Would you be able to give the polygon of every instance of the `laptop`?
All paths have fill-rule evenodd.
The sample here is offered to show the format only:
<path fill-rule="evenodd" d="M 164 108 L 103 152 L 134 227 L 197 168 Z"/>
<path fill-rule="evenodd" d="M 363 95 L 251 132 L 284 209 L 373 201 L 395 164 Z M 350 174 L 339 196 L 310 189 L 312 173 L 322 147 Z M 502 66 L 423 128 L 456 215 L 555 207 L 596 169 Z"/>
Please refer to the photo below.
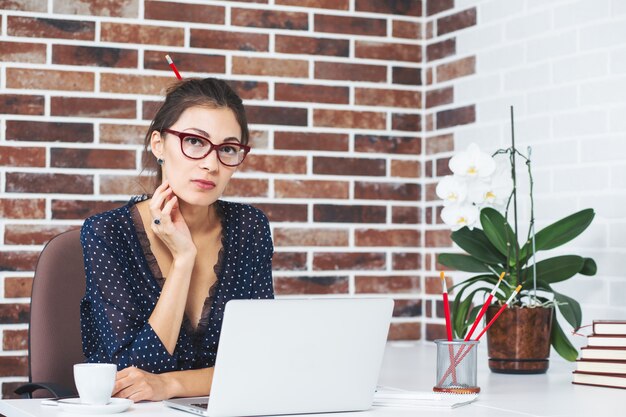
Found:
<path fill-rule="evenodd" d="M 250 416 L 355 411 L 371 409 L 385 347 L 393 308 L 393 300 L 386 298 L 327 298 L 321 299 L 237 300 L 231 300 L 226 305 L 214 372 L 210 397 L 181 398 L 164 401 L 167 406 L 204 416 L 217 417 Z"/>

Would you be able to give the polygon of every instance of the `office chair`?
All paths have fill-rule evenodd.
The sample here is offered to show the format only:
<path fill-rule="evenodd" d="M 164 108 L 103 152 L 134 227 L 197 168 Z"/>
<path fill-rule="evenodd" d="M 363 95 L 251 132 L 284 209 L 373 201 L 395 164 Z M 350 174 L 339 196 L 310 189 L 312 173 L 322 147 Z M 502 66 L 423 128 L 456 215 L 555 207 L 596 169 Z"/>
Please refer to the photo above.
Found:
<path fill-rule="evenodd" d="M 38 390 L 34 397 L 51 397 L 43 390 L 48 390 L 54 397 L 62 397 L 77 394 L 73 379 L 73 364 L 84 362 L 80 329 L 80 301 L 85 292 L 85 276 L 82 249 L 80 242 L 80 230 L 76 229 L 59 234 L 50 240 L 41 252 L 36 266 L 32 288 L 29 333 L 29 382 L 17 388 L 14 392 L 25 398 L 32 398 L 34 391 Z"/>

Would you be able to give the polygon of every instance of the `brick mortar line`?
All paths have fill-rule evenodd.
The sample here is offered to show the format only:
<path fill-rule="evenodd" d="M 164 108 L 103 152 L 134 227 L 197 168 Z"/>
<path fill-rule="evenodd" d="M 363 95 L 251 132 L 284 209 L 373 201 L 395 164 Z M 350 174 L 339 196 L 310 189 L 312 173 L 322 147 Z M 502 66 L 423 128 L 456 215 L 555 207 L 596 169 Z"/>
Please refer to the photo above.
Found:
<path fill-rule="evenodd" d="M 101 186 L 100 185 L 100 181 L 101 175 L 94 175 L 93 180 L 92 186 L 93 188 L 93 195 L 99 196 L 100 195 L 100 190 Z"/>
<path fill-rule="evenodd" d="M 102 175 L 116 177 L 121 177 L 136 176 L 139 178 L 149 178 L 149 175 L 139 177 L 140 167 L 129 169 L 103 168 L 58 168 L 46 168 L 46 173 L 53 174 L 63 174 L 84 176 L 95 175 Z M 280 175 L 272 173 L 265 173 L 261 176 L 239 176 L 238 179 L 272 179 L 296 181 L 308 180 L 346 182 L 348 175 L 341 177 L 317 175 L 304 176 L 301 174 L 284 174 Z M 376 177 L 358 176 L 352 177 L 359 182 L 375 184 L 387 184 L 400 182 L 412 185 L 420 185 L 424 184 L 422 179 L 415 177 L 388 177 L 380 176 Z M 41 167 L 2 167 L 3 169 L 10 168 L 10 173 L 36 174 L 41 173 Z M 320 197 L 314 200 L 347 200 L 347 198 L 325 197 Z M 378 200 L 363 198 L 359 199 L 353 198 L 352 201 L 380 201 Z M 7 194 L 20 194 L 20 192 L 7 192 Z M 411 200 L 398 199 L 399 202 Z M 34 193 L 37 194 L 48 194 L 46 193 Z M 249 198 L 256 198 L 253 195 Z M 101 149 L 94 148 L 96 151 Z M 292 197 L 294 200 L 298 197 Z M 73 195 L 75 193 L 67 193 Z"/>
<path fill-rule="evenodd" d="M 470 29 L 475 28 L 475 26 L 471 26 L 461 29 L 455 30 L 451 32 L 441 35 L 436 35 L 436 27 L 433 27 L 434 36 L 431 38 L 426 38 L 422 40 L 423 44 L 422 45 L 425 49 L 429 46 L 436 44 L 442 43 L 447 41 L 452 40 L 456 41 L 457 33 Z"/>
<path fill-rule="evenodd" d="M 420 60 L 422 86 L 421 91 L 422 98 L 420 118 L 422 122 L 420 126 L 419 136 L 422 137 L 422 144 L 421 153 L 418 158 L 420 169 L 419 173 L 421 178 L 427 178 L 424 139 L 426 132 L 426 119 L 427 115 L 425 110 L 426 100 L 426 93 L 428 84 L 427 75 L 428 70 L 426 49 L 427 31 L 429 19 L 426 15 L 426 2 L 422 2 L 422 11 L 420 31 L 421 49 L 421 62 Z M 425 206 L 426 198 L 423 181 L 420 186 L 422 187 L 419 203 L 420 226 L 426 224 L 426 210 Z M 427 333 L 426 321 L 420 319 L 420 339 L 424 340 Z M 424 275 L 420 275 L 419 280 L 420 289 L 426 289 L 426 280 Z M 421 298 L 423 305 L 422 318 L 426 317 L 426 304 L 422 294 Z M 422 248 L 419 253 L 422 260 L 422 269 L 424 269 L 425 258 L 425 254 Z M 423 248 L 425 241 L 425 233 L 420 233 L 420 246 Z M 431 314 L 436 312 L 432 309 Z"/>
<path fill-rule="evenodd" d="M 7 305 L 19 303 L 29 304 L 30 302 L 30 297 L 21 297 L 19 298 L 4 299 L 0 299 L 0 305 Z M 1 289 L 4 290 L 4 283 L 3 281 Z M 4 295 L 4 291 L 0 292 Z"/>
<path fill-rule="evenodd" d="M 44 214 L 46 220 L 53 220 L 52 217 L 52 198 L 44 198 L 45 203 Z"/>
<path fill-rule="evenodd" d="M 275 149 L 260 148 L 253 148 L 254 156 L 273 156 L 323 158 L 331 158 L 335 157 L 345 159 L 347 155 L 357 159 L 365 160 L 372 159 L 378 160 L 381 159 L 388 161 L 413 161 L 414 159 L 411 154 L 405 154 L 379 153 L 360 151 L 320 151 L 315 155 L 311 155 L 311 151 L 303 150 Z M 119 146 L 112 142 L 51 142 L 16 140 L 11 139 L 1 143 L 1 146 L 12 147 L 48 148 L 71 149 L 88 149 L 107 150 L 136 151 L 143 154 L 143 144 L 119 144 Z M 236 174 L 241 175 L 272 174 L 281 175 L 281 173 L 263 172 L 247 172 L 241 171 Z M 373 135 L 369 134 L 364 136 L 376 136 L 413 139 L 413 136 L 381 135 Z M 345 177 L 345 176 L 326 174 L 282 174 L 287 175 L 312 175 L 325 177 L 330 176 Z M 391 174 L 386 176 L 362 176 L 369 178 L 392 178 Z M 442 158 L 430 156 L 424 160 L 435 160 Z M 420 178 L 418 177 L 396 177 L 399 178 Z M 329 132 L 317 132 L 320 133 L 331 133 Z M 441 155 L 444 157 L 450 156 L 448 155 Z"/>
<path fill-rule="evenodd" d="M 354 81 L 338 80 L 323 78 L 292 77 L 271 75 L 239 74 L 215 72 L 186 72 L 193 75 L 212 74 L 223 76 L 227 75 L 229 80 L 249 81 L 253 77 L 258 78 L 258 82 L 289 84 L 317 85 L 324 84 L 328 86 L 363 88 L 420 92 L 424 86 L 416 85 L 401 84 L 390 82 L 362 81 Z M 135 77 L 147 77 L 170 78 L 174 84 L 175 80 L 168 71 L 134 68 L 122 68 L 87 66 L 80 66 L 61 64 L 45 64 L 21 62 L 23 63 L 3 63 L 2 68 L 29 70 L 37 70 L 49 72 L 63 72 L 89 74 L 112 75 Z M 160 97 L 160 94 L 140 94 L 136 93 L 132 95 Z M 389 72 L 395 64 L 384 65 L 378 64 L 377 67 L 386 67 Z M 323 61 L 327 63 L 346 64 L 350 65 L 354 62 L 339 62 Z M 73 91 L 66 90 L 31 89 L 35 91 Z M 403 66 L 403 68 L 420 69 L 417 67 Z M 16 90 L 30 90 L 22 88 L 16 88 Z M 124 94 L 112 92 L 106 94 Z"/>
<path fill-rule="evenodd" d="M 241 51 L 233 49 L 206 48 L 200 47 L 185 46 L 183 37 L 183 45 L 174 45 L 98 40 L 94 36 L 94 40 L 82 39 L 51 38 L 10 35 L 0 36 L 0 41 L 10 41 L 30 43 L 56 43 L 60 44 L 102 47 L 114 47 L 122 49 L 128 49 L 140 46 L 151 48 L 173 48 L 173 50 L 181 50 L 192 51 L 196 50 L 207 51 L 232 51 L 245 56 L 261 54 L 272 54 L 271 50 L 265 51 Z M 303 31 L 299 32 L 272 28 L 268 29 L 262 28 L 266 30 L 253 31 L 249 30 L 241 32 L 247 34 L 267 34 L 270 29 L 272 35 L 283 35 L 293 37 L 316 38 L 336 40 L 344 40 L 368 42 L 414 46 L 421 46 L 421 41 L 398 37 L 390 38 L 379 36 L 372 36 L 324 32 L 309 32 Z M 241 27 L 227 26 L 220 26 L 218 31 L 215 27 L 189 27 L 189 29 L 224 32 L 229 33 Z M 127 24 L 135 26 L 152 26 L 150 25 L 141 25 L 134 22 Z M 168 29 L 185 29 L 189 26 L 172 27 Z M 254 28 L 242 27 L 248 29 Z"/>
<path fill-rule="evenodd" d="M 10 277 L 23 278 L 32 278 L 33 276 L 33 271 L 3 271 L 1 272 L 0 273 L 0 279 L 5 279 Z"/>
<path fill-rule="evenodd" d="M 296 57 L 319 57 L 323 59 L 330 59 L 339 58 L 362 61 L 393 62 L 403 62 L 409 64 L 414 61 L 407 61 L 375 58 L 355 57 L 352 55 L 348 57 L 341 57 L 329 55 L 294 54 L 282 52 L 262 51 L 241 51 L 234 49 L 224 49 L 216 48 L 194 47 L 182 45 L 171 45 L 140 43 L 74 39 L 54 38 L 47 38 L 20 36 L 12 36 L 0 36 L 0 41 L 52 45 L 80 46 L 102 48 L 129 49 L 133 50 L 146 49 L 166 49 L 171 52 L 191 53 L 198 52 L 217 54 L 222 53 L 230 53 L 236 56 L 250 57 L 282 55 Z M 349 40 L 353 42 L 360 40 L 367 42 L 377 42 L 373 37 L 366 38 L 342 37 L 333 37 L 325 36 L 330 34 L 316 32 L 313 36 L 302 36 L 305 38 L 317 38 L 337 40 Z M 420 46 L 419 41 L 412 41 L 396 42 L 397 38 L 393 38 L 393 42 L 378 41 L 378 43 L 405 45 L 406 46 Z M 350 50 L 355 51 L 355 44 L 352 42 Z M 277 35 L 273 31 L 272 35 Z M 298 36 L 291 35 L 293 38 Z"/>
<path fill-rule="evenodd" d="M 392 324 L 395 323 L 419 323 L 420 321 L 423 317 L 422 316 L 406 317 L 399 316 L 397 317 L 393 317 L 392 320 Z"/>
<path fill-rule="evenodd" d="M 354 236 L 356 231 L 364 230 L 389 231 L 393 230 L 420 231 L 419 225 L 406 223 L 382 223 L 378 224 L 372 223 L 365 223 L 359 224 L 353 223 L 330 223 L 334 226 L 325 226 L 325 223 L 321 222 L 315 222 L 311 224 L 306 223 L 308 227 L 304 227 L 296 222 L 292 222 L 282 225 L 277 225 L 277 222 L 273 222 L 273 226 L 272 229 L 281 229 L 282 231 L 292 229 L 300 229 L 304 228 L 311 231 L 324 231 L 328 230 L 337 231 L 346 231 L 350 233 L 350 237 Z M 305 248 L 318 247 L 316 246 L 306 246 L 308 245 L 298 246 L 288 246 Z M 401 246 L 407 248 L 412 248 L 416 246 Z M 338 247 L 349 247 L 347 246 L 335 246 Z M 343 224 L 343 226 L 336 226 L 339 224 Z M 323 247 L 334 247 L 333 245 Z M 358 247 L 354 244 L 350 246 Z M 378 246 L 370 246 L 373 247 L 380 247 Z"/>
<path fill-rule="evenodd" d="M 358 112 L 404 114 L 421 114 L 419 109 L 412 107 L 399 107 L 351 104 L 321 103 L 316 103 L 305 101 L 281 101 L 259 100 L 245 100 L 245 106 L 257 106 L 267 108 L 284 108 L 288 106 L 292 109 L 308 109 L 312 114 L 316 110 L 328 110 Z M 161 101 L 162 96 L 118 93 L 106 93 L 90 91 L 44 90 L 10 88 L 4 90 L 4 94 L 33 95 L 42 95 L 47 94 L 52 98 L 89 99 L 106 101 L 113 100 L 137 101 L 139 105 L 143 105 L 143 101 Z M 101 123 L 107 120 L 122 121 L 139 121 L 150 123 L 144 119 L 94 117 L 66 115 L 56 115 L 50 117 L 66 120 L 77 120 L 82 119 L 96 121 Z M 381 131 L 385 129 L 378 129 L 351 127 L 328 127 L 338 129 L 349 129 L 353 131 L 366 131 L 375 130 Z M 31 119 L 44 119 L 44 115 L 8 115 Z M 251 126 L 283 126 L 276 124 L 250 123 Z M 408 130 L 396 130 L 407 135 Z M 326 128 L 326 126 L 315 126 L 319 128 Z M 288 128 L 295 126 L 284 125 Z"/>
<path fill-rule="evenodd" d="M 272 230 L 279 230 L 283 232 L 305 229 L 311 232 L 348 232 L 350 237 L 355 236 L 355 232 L 368 231 L 423 231 L 423 225 L 403 223 L 362 223 L 364 224 L 344 223 L 333 223 L 315 222 L 311 223 L 297 222 L 272 222 Z M 3 219 L 2 221 L 5 226 L 34 226 L 67 227 L 82 225 L 84 219 L 53 219 L 49 220 L 43 219 Z M 295 250 L 308 250 L 312 248 L 343 248 L 354 247 L 363 248 L 365 247 L 383 249 L 388 248 L 406 248 L 410 253 L 415 246 L 387 246 L 359 245 L 346 243 L 346 245 L 279 245 L 283 248 L 292 248 Z M 23 244 L 4 244 L 5 247 L 10 247 L 21 248 Z M 437 229 L 428 229 L 425 231 L 435 231 L 448 230 L 444 228 Z M 11 271 L 4 271 L 10 274 Z M 28 246 L 38 246 L 38 244 Z"/>
<path fill-rule="evenodd" d="M 98 202 L 123 199 L 128 198 L 136 194 L 111 194 L 96 196 L 92 194 L 72 194 L 50 193 L 33 193 L 11 192 L 0 193 L 0 198 L 5 199 L 9 198 L 16 199 L 31 199 L 36 198 L 59 199 L 71 199 L 83 201 L 91 201 Z M 366 199 L 316 199 L 314 204 L 347 203 L 341 205 L 354 204 L 383 207 L 387 204 L 386 201 Z M 225 196 L 223 199 L 227 201 L 240 202 L 251 201 L 251 204 L 265 203 L 276 200 L 269 197 L 247 197 Z M 300 204 L 305 205 L 311 198 L 287 198 L 281 199 L 279 204 Z M 414 207 L 416 203 L 409 200 L 394 200 L 393 206 Z M 346 223 L 335 223 L 340 224 L 346 225 Z M 376 225 L 381 223 L 372 223 Z M 380 202 L 380 204 L 375 203 Z"/>
<path fill-rule="evenodd" d="M 350 272 L 355 276 L 370 278 L 373 277 L 382 277 L 393 280 L 410 277 L 415 277 L 419 272 L 416 274 L 415 270 L 407 270 L 393 271 L 390 273 L 381 270 L 369 271 L 372 273 L 365 274 L 366 271 L 352 270 Z M 310 272 L 306 275 L 316 278 L 325 278 L 340 275 L 346 276 L 345 271 L 337 270 L 338 271 L 330 270 L 320 271 L 314 270 L 316 271 L 273 271 L 275 275 L 284 278 L 295 279 L 303 276 L 303 272 Z M 405 296 L 412 298 L 416 296 L 426 294 L 422 291 L 414 293 L 408 292 L 389 293 L 394 295 Z"/>
<path fill-rule="evenodd" d="M 2 330 L 27 330 L 28 328 L 28 323 L 2 323 L 4 324 L 0 324 L 0 328 L 2 328 Z"/>
<path fill-rule="evenodd" d="M 272 55 L 273 56 L 274 54 L 278 54 L 280 53 L 276 51 L 276 33 L 272 30 L 268 35 L 268 53 Z"/>
<path fill-rule="evenodd" d="M 45 219 L 17 219 L 5 218 L 1 220 L 4 224 L 6 228 L 7 225 L 14 226 L 14 225 L 29 226 L 49 226 L 53 227 L 60 226 L 73 226 L 82 224 L 83 220 L 77 219 L 53 219 L 49 220 Z"/>
<path fill-rule="evenodd" d="M 131 44 L 136 46 L 132 48 L 126 48 L 107 42 L 99 42 L 96 46 L 80 41 L 81 43 L 67 43 L 59 42 L 37 43 L 49 47 L 56 45 L 81 47 L 119 49 L 138 52 L 138 57 L 143 58 L 143 53 L 153 51 L 172 54 L 177 53 L 202 54 L 216 56 L 248 58 L 253 59 L 268 59 L 276 61 L 288 60 L 301 61 L 310 61 L 314 63 L 332 63 L 365 65 L 391 67 L 396 66 L 409 68 L 420 69 L 420 64 L 413 61 L 347 56 L 301 54 L 263 51 L 239 51 L 227 49 L 199 48 L 171 47 L 160 45 L 147 45 Z M 0 63 L 4 66 L 18 67 L 31 69 L 47 69 L 86 72 L 103 72 L 119 74 L 172 77 L 171 71 L 144 68 L 140 66 L 120 68 L 104 66 L 19 62 L 7 61 Z M 316 80 L 340 83 L 349 83 L 357 85 L 371 85 L 375 86 L 388 85 L 397 85 L 409 87 L 414 87 L 408 84 L 399 84 L 368 81 L 335 80 L 320 78 L 315 78 Z M 239 77 L 254 76 L 269 79 L 282 80 L 288 78 L 304 80 L 309 79 L 304 77 L 285 77 L 268 75 L 246 74 L 230 74 Z M 186 71 L 181 67 L 181 74 L 214 74 L 211 72 Z M 13 43 L 34 43 L 26 41 L 34 38 L 23 38 Z"/>
<path fill-rule="evenodd" d="M 28 352 L 28 350 L 13 350 L 15 351 L 1 349 L 0 352 L 0 357 L 24 356 L 27 356 Z M 0 345 L 1 348 L 3 346 L 1 345 Z"/>
<path fill-rule="evenodd" d="M 89 176 L 118 174 L 112 176 L 118 176 L 137 175 L 141 168 L 126 169 L 106 168 L 82 168 L 50 167 L 46 167 L 45 173 L 42 173 L 42 167 L 1 167 L 4 168 L 11 168 L 9 173 L 24 173 L 55 174 L 67 174 L 83 176 Z M 68 150 L 72 148 L 64 148 Z M 14 193 L 16 194 L 22 194 L 21 193 Z M 72 192 L 67 194 L 73 194 Z"/>

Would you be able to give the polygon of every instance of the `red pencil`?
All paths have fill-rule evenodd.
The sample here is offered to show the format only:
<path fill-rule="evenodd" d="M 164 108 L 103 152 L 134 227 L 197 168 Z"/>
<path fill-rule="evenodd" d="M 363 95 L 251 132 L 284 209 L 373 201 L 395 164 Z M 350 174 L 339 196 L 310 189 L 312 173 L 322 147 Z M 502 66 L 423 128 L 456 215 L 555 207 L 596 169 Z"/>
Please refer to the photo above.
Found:
<path fill-rule="evenodd" d="M 500 283 L 505 275 L 505 271 L 500 274 L 499 280 L 492 290 L 476 318 L 470 330 L 466 336 L 464 340 L 469 341 L 478 324 L 479 324 L 487 309 L 491 303 L 492 299 L 500 284 Z"/>
<path fill-rule="evenodd" d="M 442 281 L 444 310 L 446 325 L 447 337 L 449 342 L 453 341 L 452 332 L 451 319 L 450 314 L 448 294 L 447 287 L 445 279 L 445 275 L 443 271 L 440 272 L 440 277 Z"/>
<path fill-rule="evenodd" d="M 165 57 L 169 65 L 175 74 L 177 78 L 177 79 L 182 80 L 182 78 L 175 65 L 173 61 L 169 55 L 166 55 Z"/>
<path fill-rule="evenodd" d="M 504 305 L 502 305 L 498 311 L 485 327 L 479 334 L 476 340 L 479 340 L 482 336 L 491 326 L 496 320 L 503 312 L 508 306 L 509 304 L 517 294 L 518 294 L 522 287 L 521 285 L 518 285 L 515 291 L 509 298 Z"/>

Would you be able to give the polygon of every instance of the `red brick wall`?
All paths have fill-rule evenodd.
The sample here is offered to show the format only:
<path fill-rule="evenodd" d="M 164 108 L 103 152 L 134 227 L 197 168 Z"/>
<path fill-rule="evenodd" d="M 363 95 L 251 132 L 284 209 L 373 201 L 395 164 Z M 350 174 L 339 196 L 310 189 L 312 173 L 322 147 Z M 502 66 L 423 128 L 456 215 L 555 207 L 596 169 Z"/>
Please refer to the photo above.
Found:
<path fill-rule="evenodd" d="M 474 121 L 473 105 L 454 106 L 454 79 L 474 71 L 473 57 L 455 57 L 455 31 L 476 23 L 474 11 L 455 10 L 452 0 L 276 0 L 195 2 L 191 3 L 142 0 L 15 0 L 1 1 L 2 29 L 0 40 L 0 211 L 0 329 L 2 336 L 0 375 L 5 397 L 27 376 L 27 327 L 32 270 L 43 244 L 56 233 L 79 226 L 86 216 L 124 204 L 130 194 L 142 193 L 148 181 L 140 178 L 142 137 L 166 86 L 175 79 L 162 56 L 171 54 L 183 76 L 216 76 L 229 80 L 247 104 L 254 151 L 228 187 L 225 198 L 251 203 L 265 210 L 271 221 L 276 249 L 274 261 L 275 288 L 279 296 L 340 294 L 345 295 L 383 294 L 397 299 L 390 339 L 410 340 L 431 339 L 441 333 L 441 318 L 434 255 L 440 246 L 449 246 L 448 232 L 437 222 L 437 203 L 433 201 L 434 177 L 444 174 L 453 145 L 452 126 Z"/>
<path fill-rule="evenodd" d="M 444 267 L 436 263 L 436 256 L 442 249 L 451 247 L 450 230 L 440 219 L 440 211 L 442 207 L 435 193 L 436 183 L 440 177 L 451 173 L 448 168 L 448 161 L 454 149 L 454 127 L 475 122 L 475 107 L 473 103 L 459 103 L 455 98 L 455 83 L 459 78 L 473 74 L 475 70 L 475 56 L 457 56 L 456 45 L 458 32 L 477 24 L 475 7 L 467 8 L 455 7 L 454 0 L 429 0 L 426 5 L 424 18 L 425 30 L 425 54 L 423 64 L 425 76 L 423 113 L 424 123 L 423 131 L 424 151 L 422 157 L 424 168 L 421 182 L 424 192 L 423 208 L 424 214 L 422 229 L 424 236 L 423 242 L 425 307 L 424 312 L 425 330 L 424 339 L 431 340 L 446 337 L 443 307 L 440 295 L 441 285 L 437 272 Z M 447 280 L 448 287 L 452 284 L 452 280 Z"/>

